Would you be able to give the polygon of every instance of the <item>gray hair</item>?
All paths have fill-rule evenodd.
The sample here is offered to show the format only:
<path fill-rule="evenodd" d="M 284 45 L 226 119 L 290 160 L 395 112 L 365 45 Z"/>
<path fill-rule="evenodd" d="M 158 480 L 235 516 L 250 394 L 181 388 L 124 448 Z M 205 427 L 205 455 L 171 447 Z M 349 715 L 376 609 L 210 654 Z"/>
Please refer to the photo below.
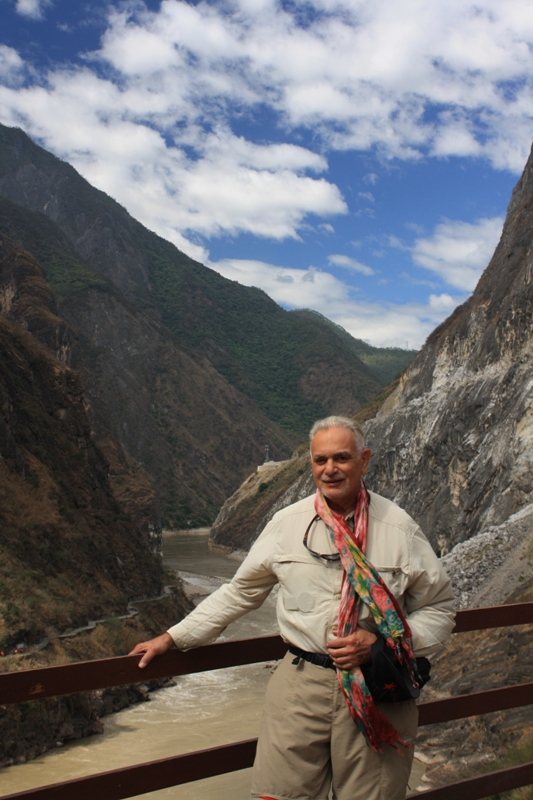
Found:
<path fill-rule="evenodd" d="M 311 444 L 318 431 L 328 429 L 334 427 L 339 427 L 348 429 L 353 433 L 358 453 L 362 452 L 364 445 L 364 432 L 362 427 L 358 422 L 351 418 L 343 416 L 332 415 L 323 419 L 316 421 L 309 432 L 309 439 Z"/>

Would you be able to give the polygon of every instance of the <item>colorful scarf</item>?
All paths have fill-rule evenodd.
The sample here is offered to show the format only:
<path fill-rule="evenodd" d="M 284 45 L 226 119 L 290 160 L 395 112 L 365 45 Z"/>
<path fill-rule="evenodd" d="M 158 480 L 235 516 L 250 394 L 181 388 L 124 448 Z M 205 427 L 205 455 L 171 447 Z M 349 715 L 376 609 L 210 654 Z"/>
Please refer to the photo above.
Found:
<path fill-rule="evenodd" d="M 328 527 L 332 542 L 339 551 L 344 569 L 343 581 L 338 621 L 338 637 L 346 637 L 356 630 L 360 600 L 368 606 L 379 631 L 396 655 L 399 662 L 405 665 L 413 679 L 417 678 L 416 663 L 411 644 L 411 631 L 395 597 L 391 593 L 375 568 L 365 557 L 368 522 L 369 494 L 362 479 L 354 514 L 354 531 L 350 529 L 343 515 L 332 511 L 322 493 L 318 489 L 315 498 L 315 511 Z M 378 752 L 382 752 L 381 744 L 412 746 L 411 742 L 402 740 L 393 725 L 376 706 L 367 686 L 360 667 L 349 670 L 337 669 L 338 680 L 351 715 L 371 747 Z"/>

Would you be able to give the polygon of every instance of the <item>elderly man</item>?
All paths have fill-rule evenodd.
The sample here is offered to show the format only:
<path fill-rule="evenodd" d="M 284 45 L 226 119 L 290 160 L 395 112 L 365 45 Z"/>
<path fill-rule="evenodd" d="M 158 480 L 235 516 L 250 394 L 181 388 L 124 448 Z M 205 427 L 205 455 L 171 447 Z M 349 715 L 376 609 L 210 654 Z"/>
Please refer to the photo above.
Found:
<path fill-rule="evenodd" d="M 261 605 L 275 584 L 280 583 L 277 609 L 280 631 L 290 649 L 269 682 L 252 781 L 252 798 L 272 800 L 326 800 L 330 794 L 337 800 L 394 800 L 404 798 L 413 757 L 413 742 L 417 727 L 416 690 L 421 681 L 415 656 L 430 656 L 442 646 L 454 626 L 452 586 L 434 552 L 415 522 L 394 503 L 366 489 L 363 479 L 372 453 L 363 447 L 363 432 L 359 425 L 347 417 L 329 417 L 316 423 L 310 431 L 310 458 L 317 493 L 278 512 L 260 535 L 233 579 L 202 602 L 187 618 L 158 638 L 138 645 L 132 652 L 141 653 L 140 668 L 174 645 L 183 650 L 211 642 L 232 620 Z M 404 696 L 398 687 L 405 685 L 412 691 Z"/>

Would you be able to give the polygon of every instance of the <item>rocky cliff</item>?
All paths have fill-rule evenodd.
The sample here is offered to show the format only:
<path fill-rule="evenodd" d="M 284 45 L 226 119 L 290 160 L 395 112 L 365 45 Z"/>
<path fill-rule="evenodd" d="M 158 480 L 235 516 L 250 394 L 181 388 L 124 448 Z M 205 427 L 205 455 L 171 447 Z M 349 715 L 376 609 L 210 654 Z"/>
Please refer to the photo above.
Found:
<path fill-rule="evenodd" d="M 124 654 L 134 645 L 180 619 L 191 606 L 178 585 L 163 591 L 164 575 L 159 555 L 154 554 L 153 491 L 139 471 L 125 473 L 119 463 L 110 481 L 109 463 L 93 439 L 86 411 L 86 399 L 79 377 L 67 364 L 77 345 L 77 335 L 58 313 L 56 299 L 37 261 L 0 234 L 0 671 Z M 0 767 L 35 757 L 60 742 L 102 731 L 101 715 L 146 698 L 147 691 L 126 688 L 0 708 Z"/>
<path fill-rule="evenodd" d="M 530 705 L 441 724 L 430 725 L 420 729 L 417 738 L 417 755 L 427 766 L 422 789 L 532 760 L 533 722 Z M 533 602 L 533 502 L 500 524 L 492 526 L 456 546 L 442 560 L 452 580 L 459 608 L 492 606 L 504 603 Z M 433 661 L 433 680 L 424 690 L 424 701 L 529 682 L 533 671 L 533 624 L 454 635 L 445 650 Z M 511 795 L 516 798 L 527 797 L 526 789 Z"/>
<path fill-rule="evenodd" d="M 151 553 L 149 535 L 132 509 L 128 512 L 119 502 L 108 480 L 108 464 L 91 435 L 82 386 L 75 372 L 65 364 L 65 356 L 76 341 L 74 331 L 58 316 L 54 297 L 37 262 L 2 235 L 0 247 L 0 651 L 19 641 L 34 642 L 48 633 L 86 622 L 88 618 L 124 611 L 129 599 L 159 595 L 164 580 L 160 559 Z"/>
<path fill-rule="evenodd" d="M 435 547 L 443 552 L 491 525 L 499 524 L 533 500 L 533 157 L 530 158 L 512 196 L 500 241 L 471 298 L 431 334 L 424 348 L 404 372 L 398 387 L 367 426 L 367 441 L 374 453 L 368 477 L 371 487 L 403 505 L 420 523 Z"/>

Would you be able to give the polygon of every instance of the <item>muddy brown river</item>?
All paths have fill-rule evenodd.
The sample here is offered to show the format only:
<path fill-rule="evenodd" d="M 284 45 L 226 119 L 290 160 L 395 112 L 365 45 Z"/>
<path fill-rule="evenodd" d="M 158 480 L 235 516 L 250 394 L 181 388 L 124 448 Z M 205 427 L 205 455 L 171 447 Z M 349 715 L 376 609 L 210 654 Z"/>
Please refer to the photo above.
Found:
<path fill-rule="evenodd" d="M 253 737 L 257 735 L 263 697 L 270 672 L 268 665 L 260 664 L 220 670 L 177 678 L 175 686 L 153 693 L 150 702 L 140 704 L 104 718 L 105 730 L 103 734 L 65 745 L 30 762 L 0 770 L 0 796 L 60 781 Z M 208 533 L 172 533 L 164 537 L 163 552 L 165 565 L 179 571 L 186 580 L 189 591 L 205 594 L 223 580 L 229 580 L 239 564 L 208 551 Z M 142 795 L 158 800 L 249 800 L 250 769 Z M 220 638 L 232 639 L 249 637 L 277 632 L 275 617 L 275 599 L 271 596 L 262 608 L 245 616 L 231 625 Z M 410 785 L 415 789 L 423 770 L 422 765 L 418 764 Z"/>

